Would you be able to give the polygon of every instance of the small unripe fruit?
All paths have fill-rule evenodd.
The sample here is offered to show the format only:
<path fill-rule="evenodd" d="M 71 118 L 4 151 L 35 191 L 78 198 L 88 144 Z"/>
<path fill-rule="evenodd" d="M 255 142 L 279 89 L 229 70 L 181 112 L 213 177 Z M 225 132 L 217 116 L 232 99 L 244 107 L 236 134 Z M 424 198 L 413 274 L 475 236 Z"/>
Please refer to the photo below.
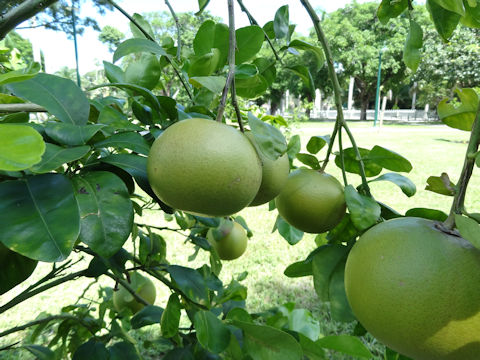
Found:
<path fill-rule="evenodd" d="M 148 278 L 136 272 L 130 273 L 130 287 L 136 291 L 134 292 L 146 301 L 151 304 L 155 303 L 156 293 L 155 284 Z M 119 312 L 126 308 L 130 309 L 132 313 L 136 313 L 142 309 L 145 305 L 137 301 L 129 291 L 120 284 L 118 291 L 115 291 L 113 295 L 113 302 L 115 309 Z"/>
<path fill-rule="evenodd" d="M 215 249 L 221 260 L 233 260 L 241 256 L 245 252 L 248 241 L 246 230 L 238 223 L 230 220 L 226 220 L 216 229 L 210 228 L 207 234 L 207 239 L 209 242 Z"/>

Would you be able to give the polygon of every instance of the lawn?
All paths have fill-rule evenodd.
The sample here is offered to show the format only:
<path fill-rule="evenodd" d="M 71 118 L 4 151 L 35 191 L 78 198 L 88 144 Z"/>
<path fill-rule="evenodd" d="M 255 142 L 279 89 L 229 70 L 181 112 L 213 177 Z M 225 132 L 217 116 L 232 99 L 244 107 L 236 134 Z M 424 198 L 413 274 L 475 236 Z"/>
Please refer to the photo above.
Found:
<path fill-rule="evenodd" d="M 247 308 L 251 311 L 259 311 L 288 302 L 294 302 L 300 307 L 309 309 L 321 321 L 323 335 L 351 332 L 351 326 L 332 322 L 328 313 L 328 306 L 320 303 L 313 289 L 311 278 L 287 279 L 283 274 L 284 269 L 291 263 L 305 258 L 315 248 L 314 235 L 306 235 L 302 241 L 292 247 L 276 233 L 270 233 L 276 219 L 276 211 L 268 212 L 268 206 L 263 206 L 245 209 L 240 213 L 247 221 L 254 234 L 249 243 L 247 251 L 239 260 L 224 263 L 221 279 L 227 283 L 232 277 L 245 271 L 249 274 L 244 283 L 248 288 Z M 417 194 L 411 198 L 406 197 L 394 184 L 378 182 L 371 184 L 373 196 L 402 213 L 412 207 L 426 207 L 449 211 L 451 198 L 424 191 L 427 177 L 447 172 L 454 183 L 458 180 L 467 146 L 468 133 L 448 128 L 442 125 L 385 125 L 380 129 L 374 128 L 369 124 L 356 122 L 351 124 L 358 146 L 368 148 L 379 145 L 399 153 L 411 161 L 414 170 L 407 176 L 417 185 Z M 73 303 L 91 280 L 85 279 L 64 284 L 25 302 L 0 316 L 0 331 L 27 322 L 43 312 L 54 313 L 62 305 Z M 201 252 L 193 263 L 187 260 L 194 251 L 192 245 L 184 243 L 184 238 L 172 232 L 161 232 L 168 244 L 168 258 L 171 263 L 194 267 L 208 261 L 207 253 Z M 303 149 L 311 135 L 325 135 L 331 132 L 333 123 L 310 123 L 297 123 L 292 126 L 291 133 L 301 135 Z M 467 195 L 466 206 L 473 209 L 480 195 L 480 177 L 476 168 Z M 138 221 L 159 226 L 165 224 L 164 213 L 149 211 Z M 31 359 L 25 351 L 0 352 L 0 359 Z M 168 299 L 169 289 L 158 283 L 157 305 L 164 307 Z M 152 325 L 138 335 L 144 340 L 154 340 L 158 333 L 158 327 Z M 31 283 L 49 271 L 50 265 L 42 264 L 27 283 Z M 27 286 L 22 285 L 0 297 L 1 305 Z M 379 359 L 382 347 L 373 339 L 367 338 L 368 345 Z M 332 160 L 326 171 L 341 179 L 340 172 Z M 0 340 L 0 346 L 18 340 L 19 333 Z M 361 182 L 359 176 L 349 174 L 348 181 L 356 186 Z M 95 299 L 96 290 L 93 286 L 85 296 L 90 299 Z M 110 279 L 102 279 L 101 284 L 108 286 L 114 285 Z M 344 356 L 332 354 L 330 359 L 350 359 Z M 155 358 L 155 350 L 145 350 L 145 354 Z M 323 159 L 326 150 L 323 149 L 318 158 Z M 78 269 L 86 265 L 77 264 Z M 345 147 L 349 146 L 345 140 Z"/>

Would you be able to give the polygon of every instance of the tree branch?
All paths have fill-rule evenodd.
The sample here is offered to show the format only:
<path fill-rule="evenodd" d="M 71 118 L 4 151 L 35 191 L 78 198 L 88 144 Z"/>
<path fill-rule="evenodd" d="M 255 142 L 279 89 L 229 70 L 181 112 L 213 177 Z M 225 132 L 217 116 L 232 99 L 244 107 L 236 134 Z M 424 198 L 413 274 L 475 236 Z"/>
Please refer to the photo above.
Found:
<path fill-rule="evenodd" d="M 177 60 L 180 61 L 181 59 L 181 29 L 180 25 L 179 20 L 173 8 L 168 0 L 165 0 L 165 3 L 169 9 L 174 20 L 176 25 L 177 33 L 177 54 L 176 52 Z"/>
<path fill-rule="evenodd" d="M 236 94 L 236 90 L 235 83 L 236 82 L 232 81 L 231 88 L 231 92 L 232 104 L 234 108 L 239 126 L 240 130 L 243 133 L 245 131 L 243 126 L 243 122 L 240 110 L 238 104 Z"/>
<path fill-rule="evenodd" d="M 27 112 L 46 112 L 47 110 L 41 106 L 35 104 L 27 103 L 16 103 L 12 104 L 0 104 L 0 113 L 8 113 Z"/>
<path fill-rule="evenodd" d="M 59 0 L 27 0 L 22 3 L 16 7 L 7 12 L 4 16 L 0 17 L 0 41 L 6 36 L 8 32 L 12 30 L 18 25 L 24 21 L 32 17 L 54 3 Z"/>

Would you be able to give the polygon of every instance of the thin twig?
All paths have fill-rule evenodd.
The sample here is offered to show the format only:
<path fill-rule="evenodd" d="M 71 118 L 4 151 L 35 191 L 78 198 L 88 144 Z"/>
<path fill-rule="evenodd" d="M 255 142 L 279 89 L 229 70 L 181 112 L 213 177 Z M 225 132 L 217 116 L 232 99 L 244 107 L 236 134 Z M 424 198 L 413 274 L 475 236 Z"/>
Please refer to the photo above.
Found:
<path fill-rule="evenodd" d="M 336 123 L 335 121 L 334 129 L 330 138 L 330 140 L 328 146 L 327 153 L 323 162 L 321 169 L 321 170 L 323 173 L 329 161 L 330 155 L 332 152 L 334 141 L 338 132 L 338 130 L 340 126 L 338 119 L 337 119 Z"/>
<path fill-rule="evenodd" d="M 223 90 L 221 100 L 219 105 L 216 119 L 218 122 L 222 122 L 227 97 L 229 89 L 231 84 L 234 80 L 235 66 L 235 60 L 236 38 L 235 34 L 234 11 L 233 0 L 228 0 L 229 27 L 229 50 L 228 57 L 229 69 L 224 89 Z"/>
<path fill-rule="evenodd" d="M 173 8 L 168 0 L 165 0 L 165 3 L 169 9 L 174 20 L 176 25 L 177 31 L 177 50 L 176 57 L 177 55 L 177 60 L 180 61 L 181 57 L 181 28 L 178 17 L 177 16 Z"/>
<path fill-rule="evenodd" d="M 104 273 L 104 274 L 117 282 L 123 287 L 134 297 L 136 301 L 146 306 L 148 306 L 152 304 L 148 302 L 142 297 L 131 287 L 129 283 L 122 279 L 108 272 Z"/>
<path fill-rule="evenodd" d="M 12 104 L 0 104 L 0 113 L 8 113 L 27 112 L 46 112 L 47 110 L 41 106 L 35 104 L 27 103 L 16 103 Z"/>
<path fill-rule="evenodd" d="M 146 38 L 154 42 L 156 42 L 154 38 L 132 17 L 122 8 L 112 0 L 106 0 L 119 11 L 133 23 L 142 33 Z M 193 100 L 193 96 L 188 85 L 178 69 L 171 59 L 167 56 L 165 56 L 166 61 L 171 65 L 174 71 L 181 82 L 188 95 L 191 101 Z"/>
<path fill-rule="evenodd" d="M 461 214 L 464 209 L 464 205 L 465 197 L 469 181 L 471 177 L 475 163 L 475 157 L 471 155 L 476 153 L 480 144 L 480 104 L 479 104 L 474 122 L 472 128 L 468 146 L 461 174 L 458 183 L 456 191 L 448 218 L 445 220 L 444 225 L 447 229 L 452 229 L 455 225 L 455 214 Z"/>
<path fill-rule="evenodd" d="M 281 60 L 274 46 L 265 30 L 258 23 L 245 6 L 242 0 L 236 0 L 239 5 L 242 11 L 245 12 L 251 24 L 252 25 L 256 25 L 260 27 L 264 33 L 267 42 L 271 48 L 276 60 L 281 62 Z"/>
<path fill-rule="evenodd" d="M 236 94 L 236 88 L 235 83 L 236 82 L 232 81 L 231 88 L 231 92 L 232 104 L 234 108 L 239 126 L 241 132 L 242 132 L 246 131 L 244 129 L 243 122 L 240 110 L 238 104 Z"/>
<path fill-rule="evenodd" d="M 371 196 L 370 190 L 365 173 L 365 169 L 363 161 L 355 140 L 344 118 L 341 94 L 341 90 L 336 72 L 335 73 L 333 58 L 328 42 L 320 24 L 320 20 L 308 0 L 299 0 L 305 8 L 313 23 L 318 39 L 320 42 L 324 51 L 330 78 L 333 84 L 335 103 L 337 111 L 337 121 L 345 130 L 351 142 L 359 162 L 360 168 L 360 175 L 362 179 L 362 190 L 367 196 Z"/>
<path fill-rule="evenodd" d="M 348 182 L 345 169 L 344 153 L 343 149 L 342 132 L 342 128 L 340 128 L 340 129 L 338 132 L 338 142 L 339 146 L 340 160 L 342 172 L 343 182 L 344 182 L 344 186 L 348 186 Z"/>

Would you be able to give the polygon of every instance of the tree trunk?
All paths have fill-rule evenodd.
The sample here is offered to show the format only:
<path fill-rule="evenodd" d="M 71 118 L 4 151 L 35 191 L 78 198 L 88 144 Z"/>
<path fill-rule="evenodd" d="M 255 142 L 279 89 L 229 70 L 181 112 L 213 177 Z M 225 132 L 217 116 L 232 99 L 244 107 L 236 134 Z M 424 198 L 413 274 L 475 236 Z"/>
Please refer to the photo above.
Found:
<path fill-rule="evenodd" d="M 271 115 L 275 115 L 275 113 L 276 113 L 278 109 L 279 103 L 272 100 L 270 104 L 270 113 Z"/>
<path fill-rule="evenodd" d="M 365 95 L 361 97 L 361 105 L 360 120 L 362 121 L 366 121 L 367 119 L 367 111 L 369 103 L 370 97 L 367 95 Z"/>

